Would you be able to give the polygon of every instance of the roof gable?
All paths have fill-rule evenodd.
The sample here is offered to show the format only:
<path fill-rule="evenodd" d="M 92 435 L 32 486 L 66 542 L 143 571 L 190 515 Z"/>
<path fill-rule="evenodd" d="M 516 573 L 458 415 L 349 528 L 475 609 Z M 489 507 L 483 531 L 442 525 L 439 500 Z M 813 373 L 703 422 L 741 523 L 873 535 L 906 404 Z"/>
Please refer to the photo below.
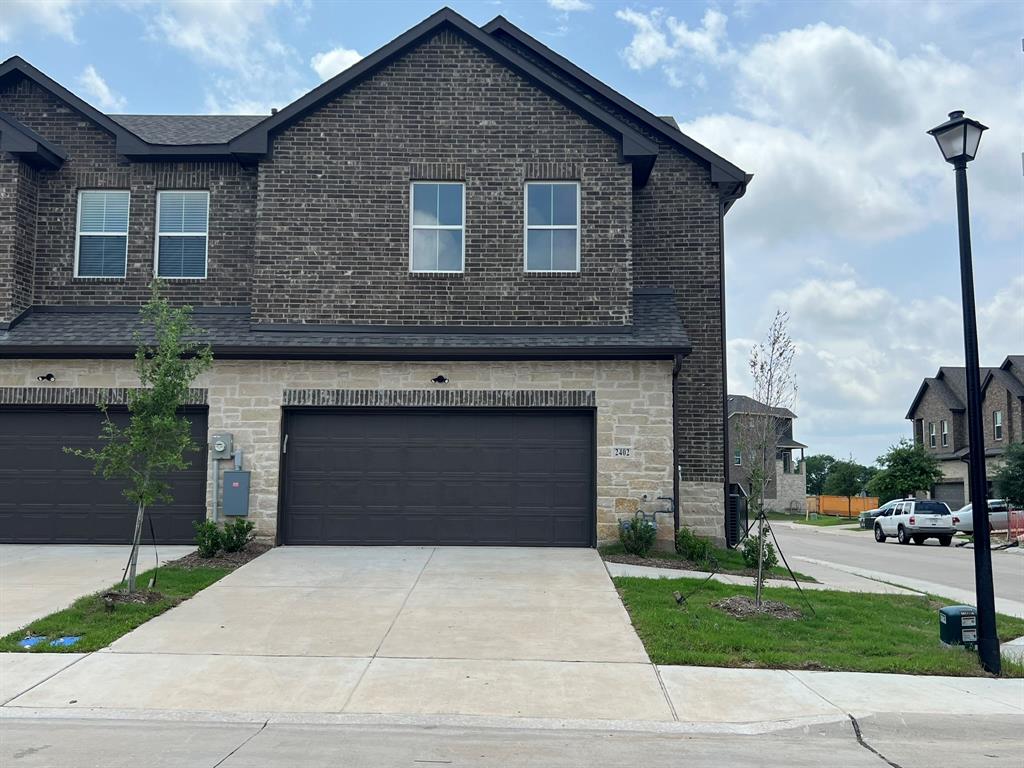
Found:
<path fill-rule="evenodd" d="M 733 185 L 732 201 L 741 196 L 752 176 L 680 131 L 674 118 L 655 115 L 606 85 L 567 59 L 546 46 L 500 15 L 483 27 L 484 31 L 497 39 L 507 38 L 522 46 L 554 68 L 562 72 L 585 89 L 614 105 L 661 137 L 709 166 L 713 183 Z"/>
<path fill-rule="evenodd" d="M 444 8 L 396 38 L 389 43 L 230 141 L 231 152 L 241 155 L 261 155 L 268 152 L 272 135 L 317 109 L 328 101 L 349 90 L 442 29 L 452 29 L 474 46 L 527 79 L 556 99 L 618 140 L 621 160 L 632 164 L 634 184 L 640 187 L 645 183 L 657 156 L 657 146 L 640 133 L 563 84 L 539 67 L 496 40 L 450 9 Z"/>

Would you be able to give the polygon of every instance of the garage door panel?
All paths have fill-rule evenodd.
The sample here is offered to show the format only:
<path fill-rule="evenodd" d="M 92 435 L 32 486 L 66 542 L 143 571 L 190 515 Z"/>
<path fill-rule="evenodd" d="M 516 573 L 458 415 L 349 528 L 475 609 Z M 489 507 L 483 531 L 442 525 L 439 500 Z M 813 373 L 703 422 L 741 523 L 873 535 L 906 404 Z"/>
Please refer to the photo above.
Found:
<path fill-rule="evenodd" d="M 0 542 L 43 543 L 128 543 L 134 528 L 136 507 L 122 495 L 122 482 L 93 474 L 90 460 L 65 453 L 64 446 L 80 448 L 101 448 L 100 434 L 104 418 L 96 408 L 41 407 L 0 407 Z M 174 500 L 171 504 L 156 504 L 147 512 L 159 543 L 191 543 L 194 538 L 193 521 L 205 518 L 206 480 L 206 448 L 186 456 L 190 468 L 168 475 Z M 202 447 L 206 442 L 207 420 L 205 412 L 188 412 L 193 440 Z M 128 420 L 126 409 L 111 410 L 112 419 L 123 426 Z M 150 523 L 145 524 L 144 539 L 150 540 Z"/>
<path fill-rule="evenodd" d="M 288 444 L 284 470 L 281 535 L 284 544 L 462 544 L 591 546 L 593 538 L 593 413 L 588 411 L 491 410 L 479 409 L 380 409 L 296 409 L 287 411 L 285 421 Z M 306 461 L 315 450 L 317 457 Z"/>

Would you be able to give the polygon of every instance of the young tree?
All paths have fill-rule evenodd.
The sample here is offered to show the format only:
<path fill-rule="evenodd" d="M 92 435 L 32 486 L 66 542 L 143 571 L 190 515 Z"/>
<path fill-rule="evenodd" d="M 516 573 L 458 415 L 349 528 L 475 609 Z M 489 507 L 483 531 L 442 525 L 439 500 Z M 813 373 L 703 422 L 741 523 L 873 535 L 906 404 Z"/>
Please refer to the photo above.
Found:
<path fill-rule="evenodd" d="M 127 426 L 118 426 L 111 418 L 107 402 L 98 404 L 105 416 L 100 437 L 103 444 L 100 450 L 65 448 L 66 452 L 92 460 L 96 474 L 124 480 L 123 494 L 138 506 L 129 563 L 128 593 L 134 592 L 139 548 L 146 509 L 155 503 L 171 501 L 170 486 L 166 478 L 168 472 L 187 468 L 186 453 L 199 450 L 191 438 L 189 421 L 178 412 L 188 402 L 189 388 L 194 379 L 212 364 L 211 347 L 187 339 L 199 333 L 191 321 L 191 306 L 173 308 L 161 294 L 156 280 L 151 287 L 151 297 L 140 313 L 145 327 L 152 332 L 153 344 L 146 343 L 140 333 L 136 333 L 135 367 L 141 387 L 129 390 L 127 400 L 129 419 Z"/>
<path fill-rule="evenodd" d="M 1008 446 L 1003 458 L 1003 462 L 993 479 L 994 484 L 1000 496 L 1016 506 L 1024 506 L 1024 443 L 1012 443 Z"/>
<path fill-rule="evenodd" d="M 796 347 L 788 331 L 788 314 L 778 309 L 764 339 L 752 349 L 749 364 L 754 399 L 762 405 L 757 413 L 743 415 L 736 434 L 743 457 L 749 457 L 750 506 L 757 512 L 759 551 L 755 604 L 760 607 L 764 570 L 765 519 L 764 515 L 766 490 L 774 477 L 778 439 L 786 422 L 783 412 L 794 405 L 797 389 L 793 367 Z"/>
<path fill-rule="evenodd" d="M 896 498 L 903 498 L 918 491 L 928 489 L 943 477 L 938 460 L 923 447 L 904 438 L 894 445 L 883 455 L 878 458 L 877 463 L 882 467 L 872 478 L 868 485 L 870 493 L 879 497 L 880 503 Z"/>
<path fill-rule="evenodd" d="M 844 496 L 848 498 L 848 516 L 852 516 L 852 497 L 864 490 L 867 480 L 868 468 L 856 462 L 851 460 L 839 460 L 832 463 L 824 488 L 826 494 Z"/>
<path fill-rule="evenodd" d="M 824 454 L 819 454 L 806 457 L 804 462 L 808 493 L 812 495 L 820 495 L 824 493 L 824 489 L 830 468 L 837 460 L 830 455 Z"/>

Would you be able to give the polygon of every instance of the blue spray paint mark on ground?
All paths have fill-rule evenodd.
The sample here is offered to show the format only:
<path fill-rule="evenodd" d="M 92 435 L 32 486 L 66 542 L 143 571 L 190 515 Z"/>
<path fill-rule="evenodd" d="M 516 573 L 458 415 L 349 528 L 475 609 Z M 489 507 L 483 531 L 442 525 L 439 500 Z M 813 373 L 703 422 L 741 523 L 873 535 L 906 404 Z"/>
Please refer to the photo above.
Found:
<path fill-rule="evenodd" d="M 31 636 L 25 638 L 18 643 L 19 647 L 26 649 L 31 648 L 43 642 L 47 639 L 45 636 Z"/>
<path fill-rule="evenodd" d="M 64 636 L 54 640 L 49 643 L 50 646 L 59 647 L 67 647 L 72 646 L 78 642 L 81 638 L 81 636 Z"/>

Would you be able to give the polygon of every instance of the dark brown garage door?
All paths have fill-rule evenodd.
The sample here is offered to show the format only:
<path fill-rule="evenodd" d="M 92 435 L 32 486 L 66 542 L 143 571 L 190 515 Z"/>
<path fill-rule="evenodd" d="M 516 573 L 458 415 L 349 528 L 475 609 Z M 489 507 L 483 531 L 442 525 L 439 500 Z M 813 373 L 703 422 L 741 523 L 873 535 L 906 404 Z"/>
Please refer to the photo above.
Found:
<path fill-rule="evenodd" d="M 281 540 L 286 544 L 377 545 L 419 545 L 594 546 L 594 415 L 589 411 L 446 409 L 371 409 L 301 410 L 286 411 Z"/>
<path fill-rule="evenodd" d="M 45 408 L 0 408 L 0 541 L 7 543 L 76 543 L 117 544 L 130 542 L 136 514 L 135 507 L 122 496 L 120 482 L 93 475 L 91 461 L 63 453 L 63 447 L 98 447 L 102 417 L 95 407 L 63 409 Z M 157 543 L 192 543 L 194 536 L 192 522 L 205 517 L 207 415 L 205 410 L 188 410 L 194 440 L 203 450 L 190 456 L 190 469 L 173 474 L 173 504 L 157 504 L 150 509 Z M 127 411 L 114 411 L 114 420 L 126 423 Z M 150 538 L 148 522 L 145 529 L 146 541 Z"/>
<path fill-rule="evenodd" d="M 953 510 L 957 510 L 965 504 L 965 491 L 963 481 L 934 484 L 932 491 L 932 498 L 946 503 Z"/>

